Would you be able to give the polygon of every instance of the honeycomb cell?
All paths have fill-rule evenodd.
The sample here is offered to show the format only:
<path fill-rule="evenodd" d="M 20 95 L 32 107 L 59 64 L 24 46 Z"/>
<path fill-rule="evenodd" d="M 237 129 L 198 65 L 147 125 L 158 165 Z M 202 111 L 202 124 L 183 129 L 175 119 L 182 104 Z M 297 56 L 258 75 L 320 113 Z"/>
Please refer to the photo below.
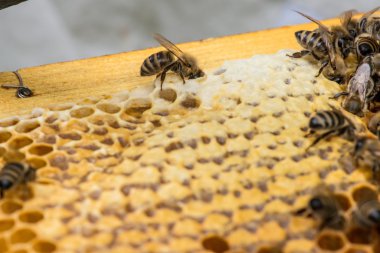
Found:
<path fill-rule="evenodd" d="M 87 107 L 80 107 L 82 108 L 75 109 L 71 111 L 70 110 L 70 115 L 74 118 L 83 118 L 87 117 L 91 115 L 95 112 L 93 108 Z"/>
<path fill-rule="evenodd" d="M 12 134 L 10 132 L 6 131 L 0 131 L 0 143 L 3 143 L 7 141 L 11 138 Z"/>
<path fill-rule="evenodd" d="M 363 249 L 356 248 L 352 247 L 354 248 L 350 248 L 343 252 L 346 253 L 370 253 L 370 251 Z M 376 250 L 375 252 L 377 252 Z"/>
<path fill-rule="evenodd" d="M 26 136 L 19 136 L 19 137 L 12 139 L 8 144 L 9 148 L 16 149 L 20 149 L 29 145 L 34 141 L 30 138 Z"/>
<path fill-rule="evenodd" d="M 127 104 L 125 109 L 125 113 L 128 115 L 135 117 L 140 117 L 145 111 L 150 109 L 152 107 L 152 103 L 150 99 L 138 98 L 134 99 L 131 99 Z"/>
<path fill-rule="evenodd" d="M 1 209 L 3 213 L 7 214 L 11 214 L 21 209 L 22 207 L 22 205 L 16 202 L 10 200 L 8 201 L 4 201 L 1 205 Z"/>
<path fill-rule="evenodd" d="M 353 190 L 352 195 L 353 198 L 355 202 L 359 205 L 362 203 L 373 200 L 377 199 L 377 193 L 372 187 L 364 185 L 361 186 Z"/>
<path fill-rule="evenodd" d="M 43 214 L 41 212 L 37 211 L 25 211 L 19 215 L 19 220 L 26 223 L 36 223 L 42 220 L 43 218 Z"/>
<path fill-rule="evenodd" d="M 25 154 L 17 150 L 11 149 L 7 149 L 3 156 L 5 161 L 21 162 L 22 161 L 25 159 Z"/>
<path fill-rule="evenodd" d="M 54 111 L 61 111 L 70 110 L 73 106 L 73 104 L 58 104 L 56 105 L 50 105 L 48 108 L 49 110 Z"/>
<path fill-rule="evenodd" d="M 19 133 L 28 133 L 40 127 L 40 123 L 39 122 L 35 120 L 30 120 L 32 121 L 24 121 L 18 124 L 15 128 L 15 130 Z"/>
<path fill-rule="evenodd" d="M 230 248 L 228 243 L 226 240 L 219 236 L 211 236 L 202 240 L 202 244 L 203 248 L 211 251 L 215 253 L 222 253 L 228 251 Z"/>
<path fill-rule="evenodd" d="M 13 118 L 1 119 L 0 120 L 0 127 L 8 127 L 13 126 L 19 123 L 19 119 L 15 117 L 11 117 Z"/>
<path fill-rule="evenodd" d="M 0 252 L 6 252 L 8 251 L 8 247 L 7 243 L 5 239 L 0 237 Z"/>
<path fill-rule="evenodd" d="M 55 244 L 51 242 L 41 240 L 34 243 L 33 248 L 36 252 L 45 253 L 47 253 L 54 252 L 57 248 Z"/>
<path fill-rule="evenodd" d="M 371 243 L 373 239 L 371 235 L 371 230 L 360 228 L 352 228 L 347 232 L 346 236 L 348 240 L 352 243 L 357 244 L 369 244 Z"/>
<path fill-rule="evenodd" d="M 317 241 L 318 246 L 323 250 L 333 251 L 337 251 L 343 248 L 344 246 L 344 241 L 341 235 L 330 233 L 321 234 Z"/>
<path fill-rule="evenodd" d="M 48 163 L 44 160 L 40 158 L 31 158 L 27 160 L 27 163 L 32 167 L 36 169 L 39 169 L 45 167 L 47 164 Z"/>
<path fill-rule="evenodd" d="M 120 107 L 114 104 L 108 103 L 101 103 L 103 104 L 99 104 L 98 103 L 97 108 L 100 110 L 106 113 L 113 114 L 118 113 L 121 109 Z"/>
<path fill-rule="evenodd" d="M 10 237 L 10 242 L 13 244 L 21 243 L 25 243 L 29 242 L 35 238 L 36 238 L 36 234 L 33 230 L 26 228 L 21 228 L 23 229 L 19 229 L 13 232 Z"/>
<path fill-rule="evenodd" d="M 335 197 L 336 199 L 343 211 L 346 211 L 351 208 L 351 204 L 349 199 L 346 195 L 342 194 L 335 194 Z"/>
<path fill-rule="evenodd" d="M 46 145 L 35 145 L 29 148 L 29 153 L 39 156 L 43 156 L 52 152 L 53 150 L 54 149 L 50 146 Z"/>
<path fill-rule="evenodd" d="M 257 253 L 280 253 L 282 252 L 280 247 L 272 246 L 263 246 L 265 247 L 260 247 L 257 251 Z"/>
<path fill-rule="evenodd" d="M 166 89 L 160 90 L 159 92 L 159 96 L 160 98 L 172 103 L 177 99 L 177 94 L 175 90 L 173 89 L 168 88 Z"/>
<path fill-rule="evenodd" d="M 200 106 L 201 102 L 198 98 L 197 98 L 193 96 L 189 95 L 183 100 L 182 100 L 180 104 L 184 107 L 187 108 L 198 108 Z"/>
<path fill-rule="evenodd" d="M 11 219 L 1 219 L 0 222 L 0 232 L 6 231 L 10 229 L 15 225 L 15 221 Z"/>

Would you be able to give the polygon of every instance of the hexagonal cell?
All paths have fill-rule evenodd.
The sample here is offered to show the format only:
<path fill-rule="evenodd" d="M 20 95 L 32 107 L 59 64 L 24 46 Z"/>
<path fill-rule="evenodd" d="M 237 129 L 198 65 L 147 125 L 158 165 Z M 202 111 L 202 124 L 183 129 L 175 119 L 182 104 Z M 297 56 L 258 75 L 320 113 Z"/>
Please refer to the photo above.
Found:
<path fill-rule="evenodd" d="M 36 169 L 39 169 L 45 167 L 47 164 L 48 163 L 44 160 L 40 158 L 31 158 L 26 161 L 31 167 L 32 167 Z"/>
<path fill-rule="evenodd" d="M 11 138 L 12 134 L 10 132 L 6 131 L 0 131 L 0 143 L 3 143 L 7 141 Z"/>
<path fill-rule="evenodd" d="M 373 239 L 371 235 L 371 230 L 370 230 L 357 227 L 356 228 L 352 228 L 347 232 L 346 236 L 348 240 L 352 243 L 357 244 L 372 244 L 370 243 L 374 240 Z"/>
<path fill-rule="evenodd" d="M 38 241 L 33 244 L 33 249 L 37 252 L 43 253 L 47 253 L 54 252 L 57 248 L 55 244 L 47 241 L 41 241 L 43 240 L 39 241 Z"/>
<path fill-rule="evenodd" d="M 341 250 L 344 246 L 344 241 L 341 235 L 340 234 L 332 233 L 325 233 L 321 235 L 320 235 L 318 239 L 317 240 L 317 245 L 318 245 L 320 249 L 325 250 L 332 251 L 336 251 Z"/>
<path fill-rule="evenodd" d="M 36 223 L 43 219 L 43 217 L 44 217 L 42 213 L 38 211 L 25 211 L 19 215 L 19 220 L 26 223 Z"/>
<path fill-rule="evenodd" d="M 127 104 L 125 109 L 125 113 L 128 115 L 135 117 L 141 117 L 141 116 L 145 111 L 150 109 L 152 107 L 152 103 L 150 99 L 138 98 L 134 99 L 131 99 Z"/>
<path fill-rule="evenodd" d="M 19 121 L 19 119 L 15 117 L 10 117 L 12 118 L 1 119 L 0 122 L 0 127 L 8 127 L 16 125 Z"/>
<path fill-rule="evenodd" d="M 225 252 L 230 249 L 228 242 L 226 240 L 219 236 L 215 235 L 216 236 L 211 236 L 206 238 L 202 240 L 202 244 L 203 248 L 211 251 L 215 253 L 221 253 Z"/>
<path fill-rule="evenodd" d="M 175 90 L 170 88 L 165 89 L 159 91 L 159 96 L 160 98 L 172 103 L 177 99 L 177 94 Z"/>
<path fill-rule="evenodd" d="M 88 107 L 80 107 L 82 108 L 75 109 L 71 111 L 70 110 L 70 115 L 75 118 L 84 118 L 89 116 L 93 114 L 96 111 L 92 108 Z"/>
<path fill-rule="evenodd" d="M 349 208 L 350 210 L 351 204 L 350 199 L 344 194 L 336 194 L 334 195 L 337 201 L 342 209 L 342 210 L 347 211 Z"/>
<path fill-rule="evenodd" d="M 36 238 L 36 233 L 32 230 L 27 228 L 23 228 L 15 231 L 11 234 L 10 240 L 12 244 L 21 243 L 26 243 Z"/>
<path fill-rule="evenodd" d="M 17 150 L 11 149 L 9 149 L 3 154 L 4 160 L 9 161 L 16 162 L 20 162 L 25 159 L 25 154 Z"/>
<path fill-rule="evenodd" d="M 0 252 L 6 252 L 8 251 L 8 247 L 7 243 L 5 239 L 0 237 Z"/>
<path fill-rule="evenodd" d="M 260 247 L 257 251 L 257 253 L 279 253 L 283 252 L 281 248 L 280 247 L 270 246 L 262 246 L 264 247 Z"/>
<path fill-rule="evenodd" d="M 33 141 L 32 139 L 26 136 L 20 136 L 11 140 L 8 144 L 9 148 L 16 149 L 20 149 L 31 144 Z"/>
<path fill-rule="evenodd" d="M 28 133 L 40 127 L 40 123 L 38 121 L 34 120 L 29 120 L 31 121 L 24 121 L 19 124 L 15 127 L 15 130 L 19 133 Z"/>
<path fill-rule="evenodd" d="M 64 104 L 50 105 L 48 108 L 49 110 L 54 111 L 62 111 L 71 109 L 73 106 L 73 104 L 69 103 L 71 104 Z"/>
<path fill-rule="evenodd" d="M 361 186 L 354 189 L 352 193 L 352 196 L 355 202 L 359 205 L 362 203 L 366 203 L 365 202 L 377 199 L 378 196 L 376 190 L 374 189 L 370 186 L 365 185 L 361 185 Z"/>
<path fill-rule="evenodd" d="M 15 221 L 12 219 L 1 219 L 0 222 L 0 232 L 6 231 L 10 229 L 15 225 Z"/>
<path fill-rule="evenodd" d="M 201 102 L 199 99 L 193 96 L 188 95 L 185 99 L 181 101 L 181 105 L 186 108 L 198 108 L 200 106 Z"/>
<path fill-rule="evenodd" d="M 370 251 L 367 251 L 367 250 L 353 247 L 348 249 L 343 253 L 370 253 Z"/>
<path fill-rule="evenodd" d="M 101 103 L 103 104 L 98 104 L 96 107 L 100 110 L 106 113 L 113 114 L 118 113 L 121 109 L 120 107 L 114 104 L 108 103 Z"/>
<path fill-rule="evenodd" d="M 44 156 L 44 155 L 48 154 L 53 151 L 53 148 L 51 146 L 45 145 L 35 145 L 31 147 L 30 147 L 28 151 L 30 153 L 34 155 L 40 156 Z"/>
<path fill-rule="evenodd" d="M 7 214 L 11 214 L 21 209 L 22 207 L 22 205 L 16 202 L 12 201 L 4 201 L 1 205 L 1 209 L 3 213 Z"/>

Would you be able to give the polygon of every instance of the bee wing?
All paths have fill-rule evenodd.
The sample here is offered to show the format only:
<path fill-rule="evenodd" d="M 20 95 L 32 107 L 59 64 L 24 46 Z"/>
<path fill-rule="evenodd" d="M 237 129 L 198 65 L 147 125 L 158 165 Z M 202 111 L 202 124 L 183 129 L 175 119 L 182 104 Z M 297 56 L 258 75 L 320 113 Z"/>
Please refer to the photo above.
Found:
<path fill-rule="evenodd" d="M 373 9 L 363 14 L 364 15 L 360 18 L 362 19 L 367 18 L 377 11 L 378 9 L 379 11 L 380 7 L 380 6 L 376 7 Z"/>
<path fill-rule="evenodd" d="M 347 27 L 353 16 L 354 15 L 358 13 L 358 11 L 354 9 L 351 10 L 350 10 L 343 12 L 340 16 L 340 21 L 343 27 L 346 28 L 347 28 Z"/>
<path fill-rule="evenodd" d="M 160 34 L 156 33 L 155 35 L 154 33 L 154 38 L 164 47 L 170 52 L 172 53 L 182 62 L 188 67 L 191 67 L 189 63 L 185 60 L 183 56 L 184 54 L 179 48 L 163 36 Z"/>

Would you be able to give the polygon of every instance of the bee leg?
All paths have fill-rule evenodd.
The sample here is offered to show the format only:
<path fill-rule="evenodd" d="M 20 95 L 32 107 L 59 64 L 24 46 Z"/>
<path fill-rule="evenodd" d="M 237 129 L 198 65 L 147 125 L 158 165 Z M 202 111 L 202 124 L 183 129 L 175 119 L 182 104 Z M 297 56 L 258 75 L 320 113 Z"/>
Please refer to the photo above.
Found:
<path fill-rule="evenodd" d="M 336 131 L 338 130 L 334 129 L 332 130 L 331 130 L 321 135 L 313 141 L 311 145 L 310 146 L 306 148 L 306 152 L 307 151 L 312 147 L 314 146 L 321 141 L 321 140 L 329 137 L 336 133 Z"/>
<path fill-rule="evenodd" d="M 328 61 L 324 61 L 322 64 L 321 68 L 319 69 L 318 74 L 314 77 L 319 77 L 322 72 L 327 65 L 328 65 Z"/>
<path fill-rule="evenodd" d="M 341 96 L 345 96 L 349 95 L 349 92 L 340 92 L 336 94 L 332 97 L 329 97 L 329 99 L 336 99 L 340 97 Z"/>
<path fill-rule="evenodd" d="M 288 57 L 295 58 L 301 58 L 306 55 L 310 54 L 310 51 L 306 50 L 302 50 L 302 51 L 294 53 L 291 55 L 287 54 Z"/>

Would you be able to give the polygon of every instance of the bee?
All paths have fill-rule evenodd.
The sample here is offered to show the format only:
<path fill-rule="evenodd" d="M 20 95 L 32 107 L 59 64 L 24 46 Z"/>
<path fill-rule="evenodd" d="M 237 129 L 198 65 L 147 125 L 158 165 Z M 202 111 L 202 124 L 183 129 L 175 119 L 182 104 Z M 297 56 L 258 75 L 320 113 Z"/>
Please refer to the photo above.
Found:
<path fill-rule="evenodd" d="M 188 54 L 184 53 L 176 46 L 171 42 L 159 34 L 155 34 L 154 37 L 161 45 L 167 49 L 167 51 L 161 51 L 157 53 L 153 54 L 146 58 L 141 66 L 140 73 L 141 76 L 146 76 L 157 75 L 157 78 L 160 77 L 161 83 L 161 89 L 162 91 L 162 86 L 168 71 L 171 71 L 179 75 L 185 85 L 185 78 L 192 79 L 202 77 L 206 74 L 198 67 L 196 59 L 192 56 Z"/>
<path fill-rule="evenodd" d="M 324 139 L 328 138 L 332 136 L 340 136 L 344 135 L 348 140 L 352 141 L 356 131 L 358 130 L 354 123 L 350 119 L 337 109 L 333 108 L 331 110 L 321 111 L 316 113 L 309 121 L 309 125 L 310 133 L 306 136 L 319 132 L 324 131 L 324 133 L 318 136 L 307 149 L 308 149 L 315 145 L 320 141 Z"/>
<path fill-rule="evenodd" d="M 35 171 L 33 168 L 25 164 L 20 163 L 16 162 L 8 162 L 10 163 L 6 163 L 0 172 L 0 198 L 2 198 L 4 194 L 4 192 L 20 184 L 25 184 L 30 181 L 34 180 L 36 176 Z"/>
<path fill-rule="evenodd" d="M 379 33 L 380 26 L 378 17 L 371 17 L 374 13 L 380 9 L 380 6 L 371 10 L 366 13 L 364 13 L 357 23 L 358 23 L 357 28 L 357 33 L 358 35 L 362 33 L 368 33 L 374 36 L 375 39 L 379 39 Z"/>
<path fill-rule="evenodd" d="M 344 59 L 347 58 L 352 49 L 353 41 L 348 31 L 342 26 L 335 26 L 330 29 L 317 20 L 305 14 L 298 12 L 300 14 L 318 25 L 318 29 L 311 31 L 297 31 L 295 34 L 297 40 L 300 45 L 306 49 L 300 52 L 297 52 L 289 57 L 300 58 L 308 54 L 312 54 L 315 59 L 321 62 L 321 66 L 316 77 L 323 73 L 326 78 L 330 80 L 335 81 L 341 84 L 345 82 L 347 74 L 347 67 Z M 350 22 L 352 15 L 351 10 L 343 14 L 342 25 L 347 26 Z"/>
<path fill-rule="evenodd" d="M 377 136 L 380 141 L 380 112 L 379 112 L 375 114 L 371 117 L 371 118 L 368 123 L 368 128 L 371 132 Z"/>
<path fill-rule="evenodd" d="M 346 221 L 342 213 L 341 207 L 337 199 L 334 194 L 329 190 L 327 186 L 322 184 L 322 185 L 317 186 L 308 202 L 307 207 L 300 209 L 295 212 L 295 215 L 303 215 L 307 217 L 313 217 L 319 221 L 319 230 L 323 230 L 324 228 L 328 228 L 337 230 L 341 230 L 345 228 Z"/>
<path fill-rule="evenodd" d="M 375 227 L 379 228 L 380 226 L 380 202 L 377 200 L 370 200 L 359 205 L 359 206 L 353 213 L 353 217 L 356 222 L 361 226 L 365 228 L 375 228 Z"/>
<path fill-rule="evenodd" d="M 373 180 L 378 183 L 380 179 L 380 143 L 378 139 L 374 139 L 367 136 L 362 136 L 357 138 L 354 148 L 353 157 L 357 165 L 361 163 L 370 167 L 371 167 Z"/>
<path fill-rule="evenodd" d="M 333 98 L 335 99 L 341 96 L 347 96 L 343 101 L 342 105 L 344 109 L 350 112 L 359 116 L 363 116 L 365 111 L 369 108 L 370 103 L 371 103 L 378 93 L 380 88 L 374 81 L 372 77 L 377 71 L 377 67 L 380 63 L 380 55 L 377 54 L 372 56 L 367 56 L 363 61 L 358 67 L 355 73 L 352 78 L 350 78 L 347 89 L 348 91 L 341 92 L 336 94 Z"/>
<path fill-rule="evenodd" d="M 380 52 L 380 47 L 378 41 L 372 37 L 373 36 L 367 33 L 363 33 L 361 34 L 355 38 L 354 45 L 356 52 L 358 60 L 358 62 L 360 62 L 367 56 L 369 56 Z"/>
<path fill-rule="evenodd" d="M 7 89 L 11 88 L 15 88 L 17 89 L 16 93 L 16 97 L 20 98 L 24 98 L 31 97 L 33 94 L 32 90 L 25 86 L 22 78 L 18 71 L 14 71 L 13 73 L 15 74 L 18 79 L 19 83 L 19 85 L 15 85 L 5 84 L 0 87 Z"/>

